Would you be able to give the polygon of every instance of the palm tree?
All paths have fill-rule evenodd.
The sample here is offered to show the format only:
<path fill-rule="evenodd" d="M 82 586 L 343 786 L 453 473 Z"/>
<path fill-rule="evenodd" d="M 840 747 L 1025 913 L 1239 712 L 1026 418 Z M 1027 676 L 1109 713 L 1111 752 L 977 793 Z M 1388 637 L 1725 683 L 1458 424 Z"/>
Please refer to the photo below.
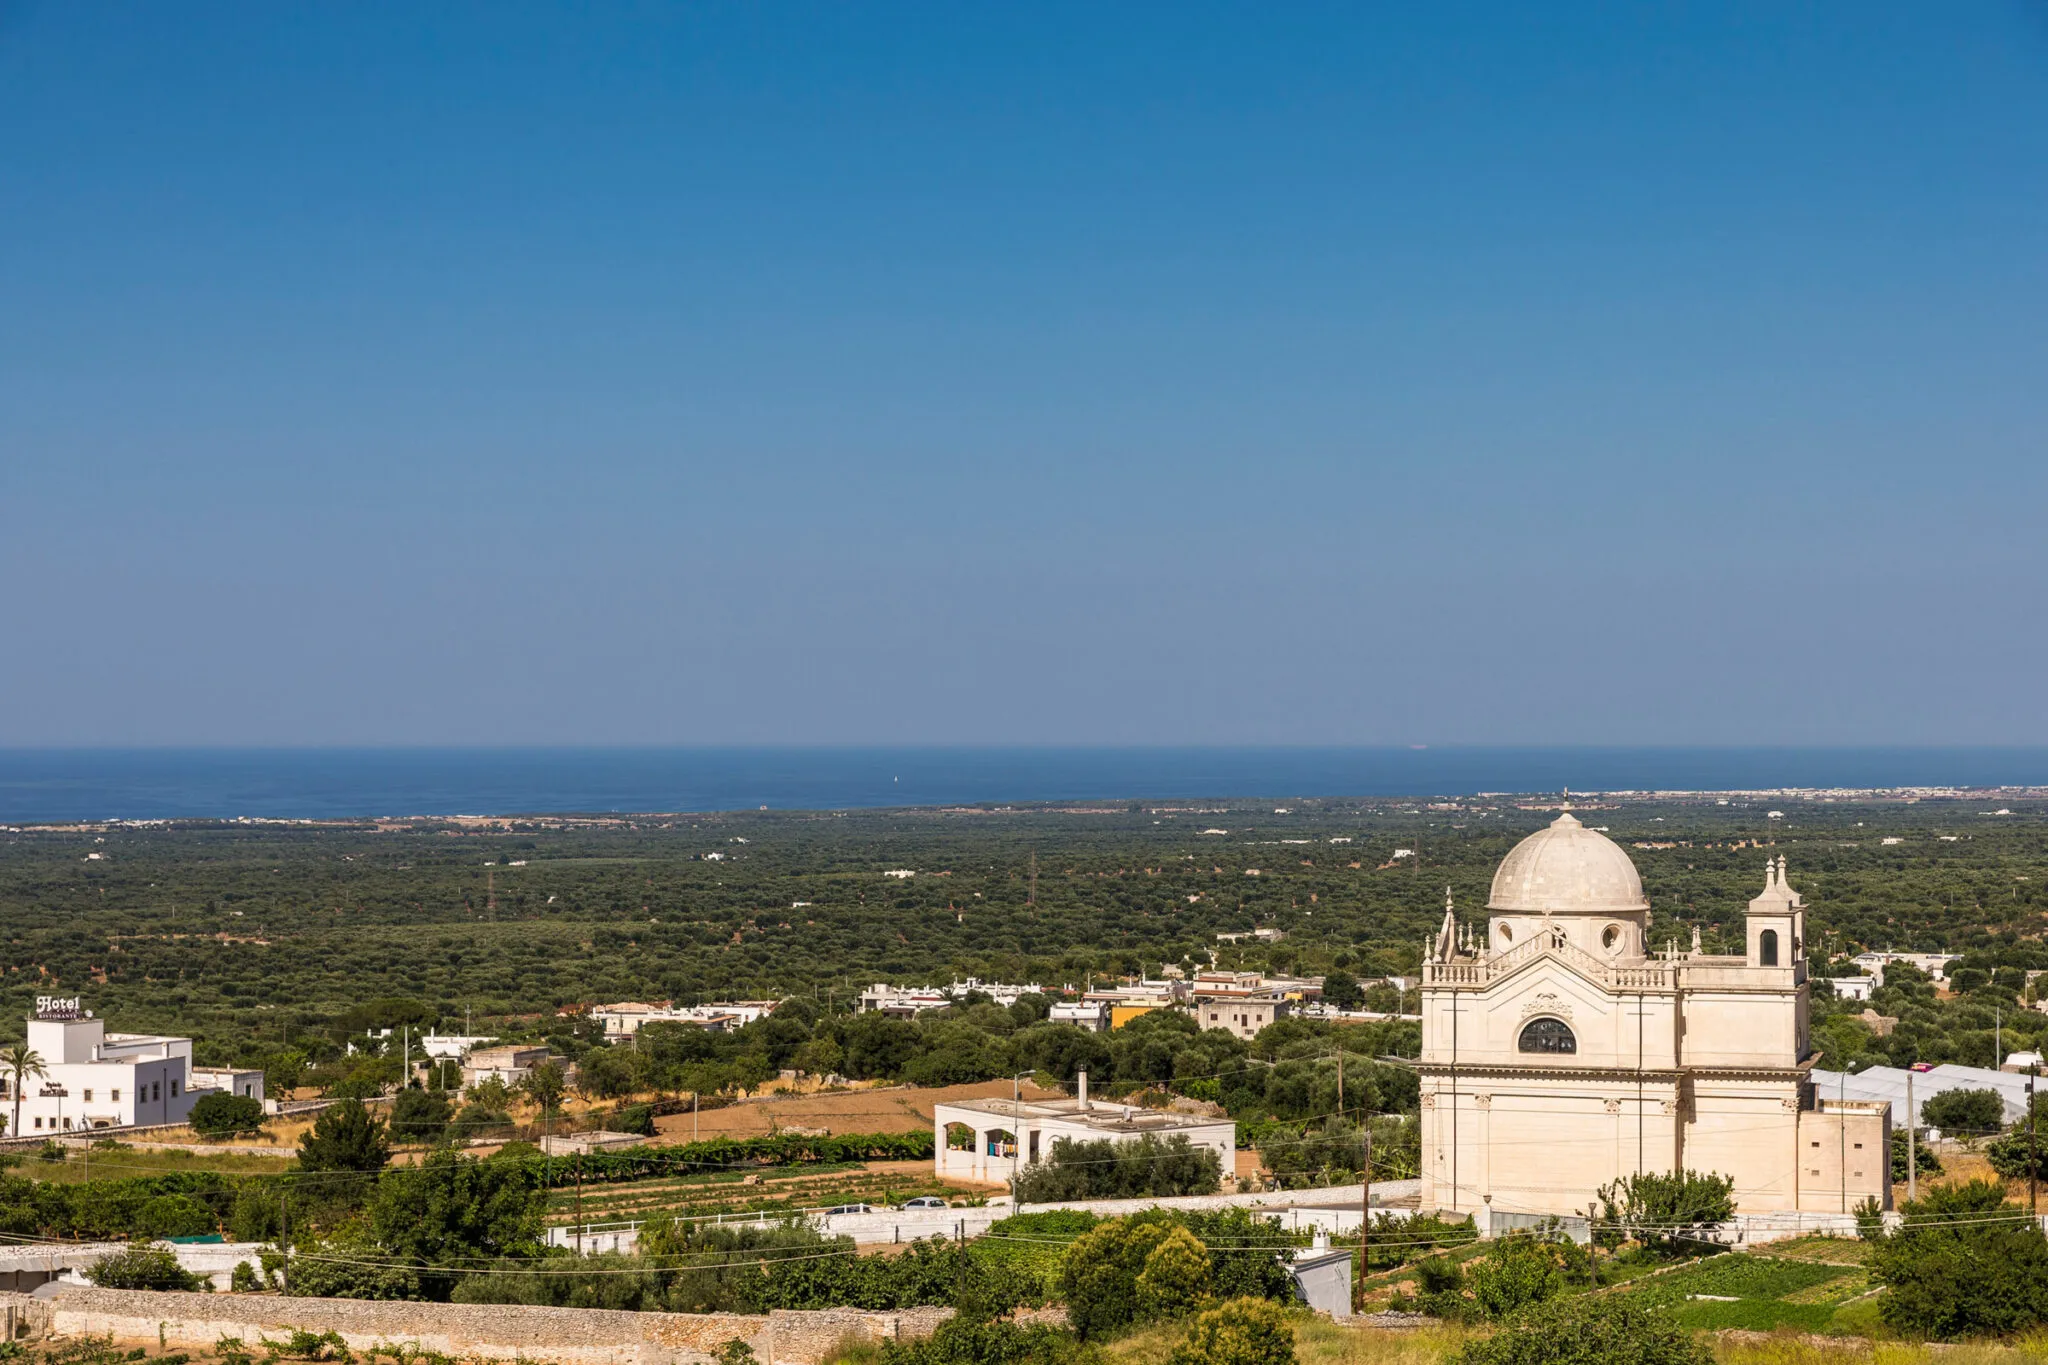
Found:
<path fill-rule="evenodd" d="M 11 1045 L 0 1054 L 0 1072 L 12 1074 L 13 1116 L 9 1132 L 17 1137 L 20 1132 L 20 1120 L 23 1089 L 28 1078 L 45 1078 L 48 1074 L 45 1064 L 39 1053 L 25 1043 Z"/>

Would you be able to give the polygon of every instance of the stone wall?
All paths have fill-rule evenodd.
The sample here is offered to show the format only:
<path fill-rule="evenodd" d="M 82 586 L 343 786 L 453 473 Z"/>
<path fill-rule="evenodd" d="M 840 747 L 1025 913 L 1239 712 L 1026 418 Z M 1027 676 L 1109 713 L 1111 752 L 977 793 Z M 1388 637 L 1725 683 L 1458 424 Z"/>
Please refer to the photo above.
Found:
<path fill-rule="evenodd" d="M 110 1337 L 116 1345 L 210 1351 L 224 1337 L 239 1338 L 253 1348 L 261 1337 L 281 1338 L 295 1330 L 338 1334 L 352 1350 L 406 1344 L 465 1360 L 519 1360 L 557 1365 L 697 1365 L 730 1340 L 745 1340 L 766 1365 L 817 1365 L 843 1339 L 876 1341 L 930 1335 L 954 1310 L 929 1307 L 886 1312 L 839 1309 L 810 1312 L 777 1311 L 768 1316 L 699 1315 L 502 1305 L 470 1305 L 68 1288 L 47 1301 L 0 1294 L 0 1303 L 32 1332 L 52 1338 Z"/>

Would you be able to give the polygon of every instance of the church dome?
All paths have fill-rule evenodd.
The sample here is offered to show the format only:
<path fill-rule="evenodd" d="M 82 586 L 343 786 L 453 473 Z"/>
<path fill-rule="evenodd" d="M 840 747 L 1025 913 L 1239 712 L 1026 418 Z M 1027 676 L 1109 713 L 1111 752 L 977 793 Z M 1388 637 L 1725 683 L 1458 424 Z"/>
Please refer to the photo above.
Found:
<path fill-rule="evenodd" d="M 1519 842 L 1501 863 L 1492 881 L 1488 910 L 1537 914 L 1613 914 L 1645 911 L 1648 907 L 1637 870 L 1624 850 L 1604 835 L 1584 826 L 1567 810 L 1549 826 Z"/>

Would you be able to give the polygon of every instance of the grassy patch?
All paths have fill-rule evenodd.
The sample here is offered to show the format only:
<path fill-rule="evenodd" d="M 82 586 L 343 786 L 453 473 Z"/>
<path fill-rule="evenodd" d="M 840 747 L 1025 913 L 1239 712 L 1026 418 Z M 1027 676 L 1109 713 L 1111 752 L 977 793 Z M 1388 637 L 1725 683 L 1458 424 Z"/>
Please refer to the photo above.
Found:
<path fill-rule="evenodd" d="M 1439 1365 L 1456 1355 L 1466 1336 L 1457 1328 L 1435 1328 L 1403 1333 L 1343 1326 L 1301 1312 L 1295 1319 L 1296 1347 L 1300 1365 Z M 1178 1324 L 1144 1329 L 1109 1343 L 1104 1349 L 1105 1365 L 1160 1365 L 1183 1337 L 1185 1329 Z"/>
<path fill-rule="evenodd" d="M 277 1157 L 123 1147 L 86 1152 L 68 1149 L 64 1160 L 51 1162 L 34 1155 L 17 1167 L 15 1173 L 44 1182 L 72 1184 L 94 1180 L 191 1173 L 210 1173 L 228 1176 L 277 1175 L 288 1169 L 295 1162 L 296 1152 L 285 1148 Z"/>
<path fill-rule="evenodd" d="M 1639 1296 L 1639 1302 L 1676 1305 L 1689 1301 L 1693 1295 L 1726 1296 L 1741 1299 L 1777 1299 L 1855 1273 L 1835 1265 L 1730 1253 L 1707 1260 L 1624 1291 Z"/>
<path fill-rule="evenodd" d="M 1733 1253 L 1715 1257 L 1624 1291 L 1642 1302 L 1666 1308 L 1678 1324 L 1696 1330 L 1743 1329 L 1757 1331 L 1790 1330 L 1815 1334 L 1841 1330 L 1832 1323 L 1839 1305 L 1868 1288 L 1867 1276 L 1860 1269 L 1832 1262 Z"/>

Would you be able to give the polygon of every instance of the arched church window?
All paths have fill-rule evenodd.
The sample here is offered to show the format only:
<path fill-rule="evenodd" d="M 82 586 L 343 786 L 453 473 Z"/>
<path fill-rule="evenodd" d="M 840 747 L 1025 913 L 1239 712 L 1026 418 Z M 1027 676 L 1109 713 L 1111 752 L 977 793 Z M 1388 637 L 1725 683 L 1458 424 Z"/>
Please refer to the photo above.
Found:
<path fill-rule="evenodd" d="M 1530 1021 L 1522 1030 L 1518 1042 L 1518 1051 L 1525 1053 L 1556 1054 L 1576 1054 L 1576 1040 L 1570 1028 L 1561 1020 L 1549 1017 L 1540 1017 Z"/>
<path fill-rule="evenodd" d="M 1759 937 L 1759 957 L 1760 965 L 1774 967 L 1779 965 L 1779 948 L 1778 935 L 1775 930 L 1766 929 L 1762 931 Z"/>
<path fill-rule="evenodd" d="M 1618 951 L 1622 936 L 1622 929 L 1616 925 L 1610 925 L 1603 932 L 1601 941 L 1604 947 L 1611 953 Z"/>
<path fill-rule="evenodd" d="M 1505 945 L 1512 942 L 1513 936 L 1511 928 L 1504 922 L 1496 926 L 1494 932 L 1501 944 Z"/>

